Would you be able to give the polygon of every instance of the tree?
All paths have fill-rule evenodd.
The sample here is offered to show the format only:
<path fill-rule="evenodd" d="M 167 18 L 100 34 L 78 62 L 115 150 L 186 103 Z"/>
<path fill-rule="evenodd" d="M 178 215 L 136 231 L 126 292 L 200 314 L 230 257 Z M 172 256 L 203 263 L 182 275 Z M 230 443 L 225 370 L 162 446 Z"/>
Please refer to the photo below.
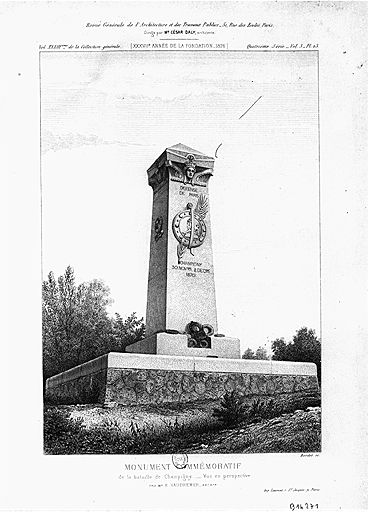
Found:
<path fill-rule="evenodd" d="M 272 343 L 272 350 L 273 352 L 272 359 L 277 360 L 309 362 L 314 362 L 317 366 L 317 373 L 319 382 L 320 382 L 321 372 L 321 344 L 315 333 L 315 331 L 306 327 L 301 327 L 296 333 L 293 338 L 293 341 L 287 344 L 283 338 L 276 339 Z"/>
<path fill-rule="evenodd" d="M 265 348 L 260 346 L 256 351 L 255 355 L 255 359 L 260 360 L 268 360 L 269 358 L 269 357 Z"/>
<path fill-rule="evenodd" d="M 242 356 L 243 359 L 255 359 L 255 355 L 253 350 L 249 348 L 247 349 L 246 349 Z"/>
<path fill-rule="evenodd" d="M 43 348 L 44 378 L 48 377 L 99 356 L 110 351 L 122 351 L 129 344 L 139 340 L 144 336 L 144 328 L 143 319 L 137 319 L 134 313 L 124 320 L 117 313 L 113 319 L 108 314 L 107 308 L 112 302 L 109 288 L 100 280 L 96 279 L 76 286 L 73 268 L 68 266 L 64 274 L 56 280 L 53 273 L 49 273 L 47 280 L 43 282 Z"/>
<path fill-rule="evenodd" d="M 255 353 L 251 348 L 246 349 L 242 356 L 243 359 L 250 359 L 265 360 L 269 359 L 269 357 L 265 348 L 260 346 L 257 349 Z"/>
<path fill-rule="evenodd" d="M 114 330 L 113 329 L 115 346 L 116 346 L 115 350 L 119 351 L 124 352 L 126 347 L 140 339 L 143 339 L 145 335 L 145 326 L 143 322 L 143 318 L 138 319 L 134 311 L 126 320 L 123 320 L 121 316 L 117 313 L 115 313 Z"/>
<path fill-rule="evenodd" d="M 284 339 L 285 338 L 279 338 L 275 340 L 274 340 L 271 345 L 273 353 L 272 358 L 272 359 L 277 360 L 287 360 L 287 354 L 286 356 L 287 350 L 287 345 Z"/>

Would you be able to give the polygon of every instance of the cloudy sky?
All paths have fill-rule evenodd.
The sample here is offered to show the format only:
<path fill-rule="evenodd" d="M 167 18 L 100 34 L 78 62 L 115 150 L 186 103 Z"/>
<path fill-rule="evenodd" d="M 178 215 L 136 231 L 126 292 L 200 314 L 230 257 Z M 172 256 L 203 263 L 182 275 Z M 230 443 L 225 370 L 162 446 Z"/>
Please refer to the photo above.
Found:
<path fill-rule="evenodd" d="M 214 176 L 210 179 L 210 194 L 219 332 L 240 338 L 243 348 L 268 344 L 276 337 L 290 338 L 300 326 L 306 326 L 319 331 L 318 149 L 317 74 L 316 54 L 304 52 L 149 52 L 84 53 L 41 53 L 43 260 L 44 278 L 51 269 L 58 276 L 69 263 L 74 267 L 78 282 L 101 278 L 110 288 L 114 303 L 112 309 L 125 316 L 135 310 L 139 316 L 145 316 L 152 200 L 152 191 L 147 182 L 146 170 L 165 148 L 180 142 L 213 157 L 218 147 Z M 239 118 L 261 95 L 260 99 L 243 118 Z"/>

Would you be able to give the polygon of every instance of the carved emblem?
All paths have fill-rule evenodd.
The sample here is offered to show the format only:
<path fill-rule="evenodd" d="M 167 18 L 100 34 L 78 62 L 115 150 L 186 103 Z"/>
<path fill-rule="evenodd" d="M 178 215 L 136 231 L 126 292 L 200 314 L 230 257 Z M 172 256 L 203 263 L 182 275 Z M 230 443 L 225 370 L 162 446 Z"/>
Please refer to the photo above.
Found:
<path fill-rule="evenodd" d="M 197 165 L 195 162 L 195 156 L 192 154 L 188 154 L 184 163 L 179 165 L 174 163 L 170 161 L 168 166 L 170 171 L 171 176 L 171 180 L 180 182 L 194 186 L 205 186 L 209 178 L 212 174 L 211 170 L 207 169 L 200 171 L 197 170 Z"/>
<path fill-rule="evenodd" d="M 210 336 L 214 334 L 214 330 L 212 326 L 208 324 L 203 325 L 195 321 L 191 321 L 186 327 L 186 332 L 188 336 L 188 347 L 197 348 L 211 348 L 211 340 Z"/>
<path fill-rule="evenodd" d="M 192 154 L 187 154 L 187 159 L 184 165 L 185 175 L 186 173 L 186 179 L 187 183 L 193 184 L 193 178 L 196 171 L 196 165 L 194 161 L 194 155 Z"/>
<path fill-rule="evenodd" d="M 155 241 L 157 242 L 162 236 L 164 231 L 163 230 L 163 218 L 164 217 L 160 216 L 156 218 L 154 226 L 155 236 Z"/>
<path fill-rule="evenodd" d="M 179 242 L 177 248 L 178 263 L 180 263 L 186 250 L 189 250 L 191 255 L 193 255 L 192 249 L 198 247 L 205 241 L 207 229 L 204 220 L 208 211 L 208 200 L 202 193 L 198 199 L 196 206 L 194 208 L 192 203 L 188 203 L 185 210 L 179 213 L 174 217 L 172 225 L 173 232 L 175 237 Z"/>

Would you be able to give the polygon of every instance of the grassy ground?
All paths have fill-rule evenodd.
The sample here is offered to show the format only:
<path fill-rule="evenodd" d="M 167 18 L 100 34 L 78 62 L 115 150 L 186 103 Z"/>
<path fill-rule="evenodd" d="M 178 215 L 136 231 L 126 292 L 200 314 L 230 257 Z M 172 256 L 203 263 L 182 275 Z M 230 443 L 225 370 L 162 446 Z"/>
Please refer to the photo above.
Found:
<path fill-rule="evenodd" d="M 58 406 L 62 409 L 69 413 L 71 418 L 76 420 L 81 419 L 85 427 L 89 428 L 111 424 L 116 426 L 123 432 L 129 432 L 132 421 L 141 428 L 150 425 L 155 431 L 164 430 L 171 424 L 176 421 L 180 421 L 181 424 L 189 427 L 191 425 L 204 422 L 216 423 L 216 419 L 212 418 L 212 414 L 214 403 L 207 401 L 196 401 L 198 402 L 176 404 L 178 403 L 172 403 L 157 405 L 117 406 L 109 408 L 93 405 Z"/>
<path fill-rule="evenodd" d="M 319 406 L 306 411 L 297 411 L 293 413 L 288 413 L 273 419 L 261 421 L 250 425 L 244 424 L 232 429 L 227 429 L 217 433 L 200 445 L 192 445 L 190 453 L 265 453 L 288 452 L 321 452 L 321 410 Z"/>
<path fill-rule="evenodd" d="M 252 408 L 242 409 L 234 397 L 228 397 L 228 402 L 196 402 L 188 404 L 165 404 L 161 406 L 125 406 L 106 408 L 97 405 L 51 406 L 45 408 L 45 454 L 117 453 L 126 454 L 179 453 L 244 453 L 301 452 L 320 451 L 320 408 L 316 407 L 318 400 L 309 398 L 301 400 L 292 407 L 276 407 L 272 402 L 254 403 Z M 214 416 L 214 409 L 221 412 Z"/>

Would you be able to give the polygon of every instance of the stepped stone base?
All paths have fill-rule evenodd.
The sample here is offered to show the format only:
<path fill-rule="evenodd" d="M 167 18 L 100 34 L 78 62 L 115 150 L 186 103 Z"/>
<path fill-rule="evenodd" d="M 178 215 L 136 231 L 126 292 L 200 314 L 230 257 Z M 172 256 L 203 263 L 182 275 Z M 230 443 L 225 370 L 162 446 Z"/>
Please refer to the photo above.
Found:
<path fill-rule="evenodd" d="M 98 403 L 112 405 L 156 404 L 168 402 L 188 402 L 198 400 L 215 400 L 220 398 L 227 392 L 236 390 L 246 398 L 257 397 L 278 397 L 282 395 L 318 394 L 319 390 L 317 378 L 316 365 L 312 363 L 303 363 L 213 358 L 110 353 L 50 378 L 46 381 L 46 398 L 58 404 Z"/>
<path fill-rule="evenodd" d="M 240 340 L 236 338 L 211 336 L 211 348 L 200 348 L 188 347 L 188 336 L 185 334 L 158 333 L 133 344 L 127 347 L 126 350 L 129 353 L 154 354 L 161 355 L 201 357 L 212 357 L 234 359 L 240 359 Z"/>

